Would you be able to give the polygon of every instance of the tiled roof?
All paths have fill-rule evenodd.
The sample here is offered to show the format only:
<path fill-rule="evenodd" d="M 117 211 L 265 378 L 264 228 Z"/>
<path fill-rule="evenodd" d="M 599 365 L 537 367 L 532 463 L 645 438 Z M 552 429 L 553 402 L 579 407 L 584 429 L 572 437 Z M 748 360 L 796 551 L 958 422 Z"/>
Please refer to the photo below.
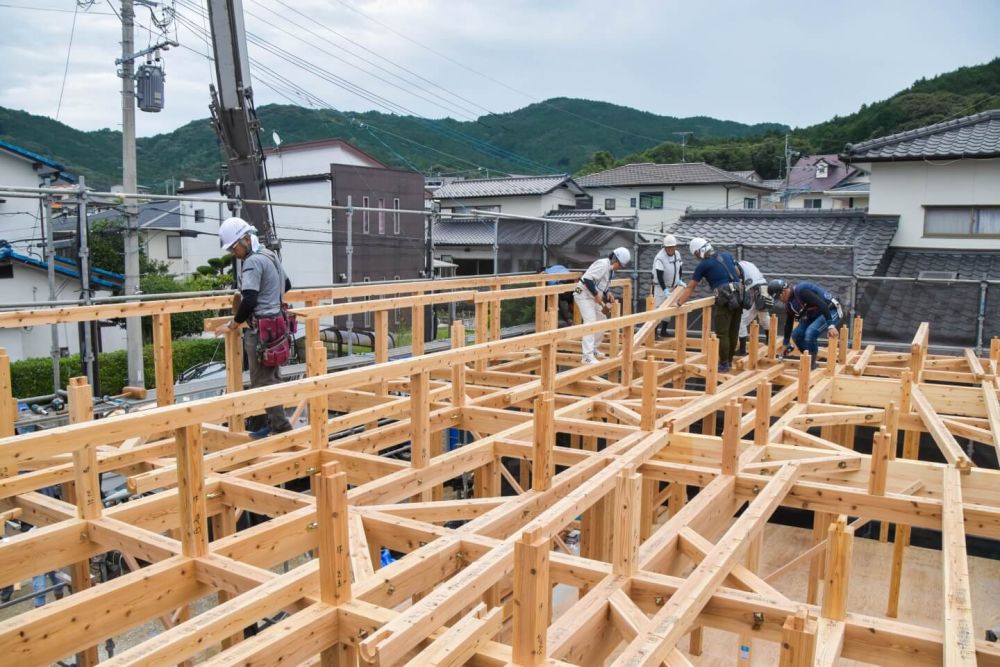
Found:
<path fill-rule="evenodd" d="M 561 223 L 568 220 L 611 224 L 617 227 L 626 226 L 620 221 L 611 221 L 602 210 L 566 210 L 552 212 L 544 217 L 552 217 L 553 221 L 549 225 L 549 248 L 557 248 L 565 246 L 600 247 L 625 233 L 631 240 L 632 232 L 622 232 L 616 229 L 601 229 Z M 440 219 L 433 229 L 435 246 L 461 245 L 466 246 L 492 246 L 494 239 L 494 221 L 486 219 L 464 218 Z M 498 232 L 500 246 L 524 246 L 541 247 L 544 240 L 543 224 L 538 221 L 501 219 Z"/>
<path fill-rule="evenodd" d="M 730 172 L 741 178 L 752 180 L 759 182 L 755 177 L 759 178 L 755 170 L 738 170 Z"/>
<path fill-rule="evenodd" d="M 893 249 L 890 253 L 885 275 L 892 277 L 917 277 L 923 271 L 954 272 L 958 279 L 971 280 L 1000 280 L 1000 252 L 952 251 L 934 250 L 930 251 L 903 249 Z"/>
<path fill-rule="evenodd" d="M 121 289 L 124 284 L 125 276 L 120 274 L 102 269 L 98 267 L 89 267 L 91 286 L 100 289 L 109 289 L 114 290 Z M 47 262 L 28 256 L 17 253 L 10 245 L 6 243 L 0 247 L 0 260 L 12 260 L 38 270 L 46 271 L 49 266 Z M 55 255 L 54 269 L 56 273 L 72 278 L 80 279 L 80 274 L 77 260 Z"/>
<path fill-rule="evenodd" d="M 780 178 L 778 179 L 766 179 L 762 181 L 762 185 L 774 190 L 779 190 L 784 188 L 785 180 Z"/>
<path fill-rule="evenodd" d="M 520 176 L 500 178 L 460 180 L 446 184 L 434 191 L 434 199 L 459 199 L 485 197 L 529 195 L 541 195 L 546 194 L 565 184 L 570 190 L 582 194 L 580 186 L 571 178 L 564 174 L 541 176 Z"/>
<path fill-rule="evenodd" d="M 837 155 L 807 155 L 800 158 L 792 168 L 788 179 L 787 188 L 791 193 L 810 192 L 822 192 L 837 186 L 840 182 L 854 174 L 856 170 L 844 164 Z M 824 162 L 828 165 L 827 170 L 827 176 L 823 178 L 816 178 L 816 167 L 820 162 Z"/>
<path fill-rule="evenodd" d="M 755 263 L 765 274 L 844 275 L 875 275 L 879 269 L 898 225 L 898 216 L 871 216 L 859 210 L 823 210 L 794 209 L 786 210 L 690 211 L 666 230 L 680 238 L 705 237 L 717 248 L 743 245 L 745 258 Z"/>
<path fill-rule="evenodd" d="M 76 182 L 76 177 L 72 174 L 66 171 L 66 167 L 60 163 L 41 155 L 18 146 L 6 141 L 0 140 L 0 150 L 3 150 L 48 167 L 58 174 L 58 178 L 65 181 L 72 182 Z"/>
<path fill-rule="evenodd" d="M 139 207 L 138 224 L 139 230 L 172 230 L 181 228 L 180 211 L 180 204 L 176 201 L 164 201 L 143 202 Z M 110 208 L 87 213 L 91 224 L 100 220 L 118 221 L 123 219 L 124 213 L 120 208 Z M 56 218 L 53 223 L 53 230 L 57 232 L 75 232 L 77 225 L 76 215 Z"/>
<path fill-rule="evenodd" d="M 715 184 L 736 184 L 759 190 L 770 190 L 770 187 L 705 163 L 679 163 L 671 164 L 640 163 L 626 165 L 581 177 L 577 180 L 583 188 L 623 186 L 654 185 Z"/>
<path fill-rule="evenodd" d="M 844 156 L 855 162 L 962 158 L 984 158 L 1000 156 L 1000 108 L 968 116 L 847 146 Z"/>
<path fill-rule="evenodd" d="M 883 340 L 907 343 L 911 341 L 913 333 L 923 321 L 931 321 L 930 344 L 970 347 L 976 344 L 980 295 L 980 284 L 976 282 L 950 283 L 867 278 L 859 280 L 857 290 L 857 307 L 864 320 L 864 337 L 871 340 Z M 1000 318 L 988 317 L 984 323 L 984 340 L 998 333 Z M 992 290 L 991 297 L 1000 297 L 1000 289 Z M 992 298 L 994 308 L 1000 302 L 1000 298 Z"/>
<path fill-rule="evenodd" d="M 870 191 L 870 182 L 857 182 L 855 183 L 849 183 L 832 188 L 826 192 L 852 194 L 868 194 Z"/>

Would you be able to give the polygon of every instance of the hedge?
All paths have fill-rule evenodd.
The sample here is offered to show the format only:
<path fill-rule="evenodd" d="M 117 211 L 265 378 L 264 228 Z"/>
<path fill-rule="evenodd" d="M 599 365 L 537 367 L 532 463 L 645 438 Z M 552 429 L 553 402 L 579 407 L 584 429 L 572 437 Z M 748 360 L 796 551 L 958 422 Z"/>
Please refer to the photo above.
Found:
<path fill-rule="evenodd" d="M 52 394 L 52 370 L 51 358 L 28 359 L 12 362 L 11 367 L 13 394 L 17 397 L 31 397 Z M 214 359 L 224 361 L 223 339 L 203 339 L 173 340 L 173 367 L 174 377 L 196 364 Z M 127 383 L 127 354 L 125 350 L 98 354 L 101 394 L 110 395 L 118 394 Z M 60 360 L 61 387 L 66 388 L 69 378 L 83 375 L 80 355 L 71 355 Z M 147 389 L 155 387 L 155 377 L 152 345 L 145 345 L 144 350 L 144 378 Z"/>

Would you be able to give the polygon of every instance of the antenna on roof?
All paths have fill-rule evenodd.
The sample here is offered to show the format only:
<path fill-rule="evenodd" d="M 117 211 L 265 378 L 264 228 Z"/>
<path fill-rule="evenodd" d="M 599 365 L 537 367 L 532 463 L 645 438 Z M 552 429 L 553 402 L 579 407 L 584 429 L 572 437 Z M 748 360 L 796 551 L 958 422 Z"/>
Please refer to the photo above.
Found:
<path fill-rule="evenodd" d="M 681 137 L 682 153 L 682 163 L 686 163 L 686 144 L 687 136 L 693 134 L 693 131 L 684 131 L 680 132 L 674 132 L 671 134 L 677 135 Z"/>

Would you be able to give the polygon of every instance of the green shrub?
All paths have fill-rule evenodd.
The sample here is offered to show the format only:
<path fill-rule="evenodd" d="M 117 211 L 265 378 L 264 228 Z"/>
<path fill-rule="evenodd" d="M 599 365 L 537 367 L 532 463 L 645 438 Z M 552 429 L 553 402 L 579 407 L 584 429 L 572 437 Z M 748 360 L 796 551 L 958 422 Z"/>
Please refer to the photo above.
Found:
<path fill-rule="evenodd" d="M 11 363 L 13 395 L 17 397 L 30 397 L 50 394 L 52 390 L 52 367 L 50 358 L 32 358 Z M 173 340 L 173 372 L 175 378 L 182 372 L 199 363 L 215 360 L 225 360 L 222 339 Z M 125 350 L 98 354 L 99 371 L 102 394 L 117 395 L 127 383 L 127 356 Z M 71 355 L 60 360 L 61 387 L 66 388 L 69 378 L 83 375 L 80 355 Z M 155 373 L 152 346 L 144 346 L 144 378 L 147 389 L 155 387 Z"/>

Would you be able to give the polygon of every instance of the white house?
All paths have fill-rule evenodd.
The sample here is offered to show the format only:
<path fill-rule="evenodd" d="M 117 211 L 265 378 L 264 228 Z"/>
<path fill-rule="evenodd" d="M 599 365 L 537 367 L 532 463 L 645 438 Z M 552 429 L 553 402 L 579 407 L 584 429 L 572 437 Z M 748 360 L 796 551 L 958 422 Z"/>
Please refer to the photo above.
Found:
<path fill-rule="evenodd" d="M 633 214 L 638 217 L 638 225 L 641 230 L 660 231 L 678 220 L 687 209 L 755 209 L 761 207 L 761 197 L 773 191 L 772 187 L 704 163 L 684 163 L 670 164 L 641 163 L 626 165 L 581 177 L 577 181 L 593 198 L 593 207 L 602 209 L 611 215 Z"/>
<path fill-rule="evenodd" d="M 539 176 L 516 176 L 480 179 L 454 180 L 435 189 L 432 195 L 443 213 L 465 214 L 472 210 L 496 212 L 501 214 L 540 217 L 554 210 L 576 209 L 578 200 L 586 194 L 573 178 L 564 174 Z"/>
<path fill-rule="evenodd" d="M 47 180 L 53 185 L 75 183 L 75 177 L 67 172 L 64 166 L 55 161 L 5 141 L 0 141 L 0 186 L 34 188 L 44 186 Z M 14 197 L 4 198 L 0 197 L 0 240 L 5 240 L 13 247 L 27 252 L 29 248 L 41 242 L 41 231 L 39 215 L 39 203 L 37 199 Z"/>
<path fill-rule="evenodd" d="M 40 258 L 19 252 L 9 245 L 0 245 L 0 303 L 7 305 L 49 301 L 48 264 Z M 12 328 L 0 328 L 0 345 L 14 361 L 34 357 L 48 357 L 51 351 L 52 341 L 48 325 Z M 55 288 L 57 300 L 79 299 L 81 289 L 79 268 L 74 260 L 57 256 L 55 267 Z M 90 286 L 94 297 L 110 296 L 115 290 L 121 290 L 125 276 L 99 270 L 91 270 Z M 79 353 L 78 329 L 76 323 L 58 325 L 61 353 L 65 355 Z M 102 351 L 125 349 L 125 329 L 118 326 L 101 326 Z"/>
<path fill-rule="evenodd" d="M 417 278 L 425 268 L 424 245 L 424 215 L 401 212 L 424 210 L 424 182 L 422 176 L 413 172 L 392 169 L 345 141 L 338 139 L 326 139 L 279 146 L 265 150 L 270 201 L 323 206 L 333 205 L 391 209 L 387 211 L 354 211 L 352 217 L 351 279 L 357 282 Z M 270 206 L 270 214 L 282 244 L 283 265 L 294 286 L 299 287 L 336 284 L 348 281 L 347 220 L 345 211 L 275 205 Z M 191 273 L 210 259 L 222 255 L 217 237 L 219 223 L 231 215 L 227 207 L 216 204 L 184 201 L 180 205 L 180 227 L 181 273 Z M 181 186 L 180 194 L 213 196 L 218 192 L 215 184 L 189 181 Z"/>
<path fill-rule="evenodd" d="M 871 173 L 869 213 L 899 215 L 899 225 L 892 243 L 895 248 L 1000 251 L 1000 108 L 972 115 L 848 146 L 844 157 L 855 165 Z"/>

